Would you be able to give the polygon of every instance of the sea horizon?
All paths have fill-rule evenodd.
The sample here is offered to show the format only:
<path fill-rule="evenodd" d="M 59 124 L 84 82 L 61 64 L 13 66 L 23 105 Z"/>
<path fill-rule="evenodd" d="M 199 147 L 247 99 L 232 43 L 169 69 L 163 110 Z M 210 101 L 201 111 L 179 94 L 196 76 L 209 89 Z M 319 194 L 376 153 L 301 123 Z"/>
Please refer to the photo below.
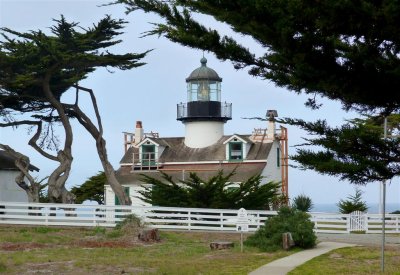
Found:
<path fill-rule="evenodd" d="M 315 203 L 312 208 L 310 212 L 320 212 L 335 213 L 339 213 L 339 209 L 336 203 Z M 385 209 L 386 207 L 386 213 L 390 213 L 395 211 L 400 210 L 400 203 L 387 203 Z M 379 213 L 379 203 L 367 203 L 368 209 L 367 213 L 375 214 Z"/>

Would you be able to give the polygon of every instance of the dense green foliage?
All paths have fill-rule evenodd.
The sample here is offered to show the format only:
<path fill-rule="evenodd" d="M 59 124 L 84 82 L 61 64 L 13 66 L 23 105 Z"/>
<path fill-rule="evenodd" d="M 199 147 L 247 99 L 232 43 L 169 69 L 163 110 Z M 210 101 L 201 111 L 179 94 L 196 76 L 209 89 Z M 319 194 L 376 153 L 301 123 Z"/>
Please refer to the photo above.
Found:
<path fill-rule="evenodd" d="M 1 28 L 4 41 L 0 41 L 0 86 L 2 87 L 0 95 L 1 108 L 22 111 L 29 111 L 50 110 L 54 107 L 45 91 L 48 84 L 52 95 L 59 100 L 62 94 L 75 84 L 84 79 L 97 68 L 110 66 L 125 70 L 144 65 L 137 60 L 144 58 L 145 54 L 113 54 L 105 49 L 122 42 L 118 40 L 114 40 L 116 35 L 120 34 L 125 22 L 121 20 L 115 20 L 107 16 L 90 28 L 84 29 L 74 22 L 67 22 L 63 15 L 60 20 L 54 20 L 57 24 L 50 28 L 51 35 L 46 34 L 40 30 L 23 33 L 6 28 Z"/>
<path fill-rule="evenodd" d="M 245 242 L 246 245 L 257 247 L 265 251 L 274 251 L 282 248 L 282 233 L 290 232 L 297 247 L 306 248 L 310 248 L 316 246 L 316 236 L 313 230 L 314 226 L 314 223 L 310 221 L 310 217 L 308 213 L 287 207 L 281 207 L 277 216 L 270 217 L 266 220 L 265 225 L 260 228 L 254 235 L 249 236 Z"/>
<path fill-rule="evenodd" d="M 237 185 L 229 181 L 234 172 L 224 175 L 222 170 L 207 180 L 202 179 L 195 173 L 190 173 L 190 179 L 176 183 L 168 174 L 162 172 L 162 180 L 155 179 L 145 174 L 142 175 L 142 181 L 147 184 L 151 184 L 151 187 L 145 187 L 145 191 L 141 192 L 145 201 L 153 205 L 162 206 L 185 207 L 212 208 L 235 209 L 243 208 L 248 209 L 268 209 L 280 199 L 278 183 L 270 182 L 265 184 L 261 184 L 262 176 L 258 175 L 253 176 Z"/>
<path fill-rule="evenodd" d="M 341 199 L 337 205 L 339 209 L 339 212 L 343 214 L 349 214 L 355 211 L 357 211 L 366 212 L 368 209 L 367 205 L 365 201 L 362 201 L 362 191 L 358 189 L 356 189 L 354 197 L 353 195 L 349 195 L 346 200 Z"/>
<path fill-rule="evenodd" d="M 368 110 L 379 108 L 392 111 L 400 108 L 400 96 L 397 92 L 400 87 L 400 7 L 396 1 L 374 1 L 370 0 L 306 1 L 301 0 L 287 1 L 247 1 L 179 0 L 173 1 L 151 0 L 118 0 L 114 2 L 125 4 L 128 12 L 140 9 L 160 15 L 167 22 L 155 24 L 154 29 L 149 34 L 163 35 L 172 41 L 194 48 L 214 52 L 219 59 L 232 61 L 237 68 L 248 67 L 251 75 L 271 80 L 277 84 L 299 93 L 316 94 L 332 99 L 341 101 L 345 107 L 357 107 Z M 242 45 L 233 38 L 222 35 L 215 30 L 209 28 L 192 17 L 192 13 L 199 13 L 209 15 L 215 19 L 228 25 L 236 32 L 253 38 L 264 51 L 261 55 L 257 56 L 258 49 L 250 49 L 248 45 Z"/>
<path fill-rule="evenodd" d="M 305 212 L 309 212 L 313 208 L 313 204 L 311 198 L 303 194 L 302 194 L 295 197 L 292 202 L 292 208 Z"/>
<path fill-rule="evenodd" d="M 305 148 L 298 148 L 296 154 L 290 157 L 299 163 L 301 169 L 313 169 L 322 174 L 333 175 L 338 175 L 341 179 L 345 179 L 356 184 L 365 184 L 372 181 L 381 181 L 385 179 L 391 179 L 400 174 L 400 139 L 397 137 L 383 139 L 383 134 L 382 117 L 376 117 L 363 120 L 353 120 L 339 127 L 329 127 L 326 121 L 321 120 L 313 123 L 306 122 L 302 120 L 287 119 L 286 122 L 299 126 L 312 134 L 313 138 L 306 139 L 306 144 L 301 145 L 319 146 L 317 151 Z M 393 115 L 389 117 L 390 126 L 390 133 L 396 134 L 398 125 L 398 115 Z"/>
<path fill-rule="evenodd" d="M 80 204 L 87 200 L 91 201 L 95 201 L 102 206 L 104 203 L 104 185 L 108 182 L 104 172 L 98 172 L 96 175 L 91 177 L 87 180 L 81 185 L 77 187 L 72 187 L 71 192 L 76 196 L 75 203 Z"/>

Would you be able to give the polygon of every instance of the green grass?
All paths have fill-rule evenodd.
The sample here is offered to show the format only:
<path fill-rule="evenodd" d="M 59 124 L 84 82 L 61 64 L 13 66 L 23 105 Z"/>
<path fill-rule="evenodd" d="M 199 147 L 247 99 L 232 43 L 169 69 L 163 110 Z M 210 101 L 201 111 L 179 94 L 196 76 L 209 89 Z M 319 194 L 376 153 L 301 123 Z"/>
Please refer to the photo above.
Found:
<path fill-rule="evenodd" d="M 264 253 L 254 248 L 244 247 L 244 252 L 240 253 L 240 234 L 185 232 L 161 232 L 161 242 L 146 244 L 132 241 L 134 237 L 125 234 L 120 230 L 96 228 L 89 229 L 77 228 L 69 228 L 11 227 L 0 227 L 0 272 L 7 274 L 21 274 L 28 270 L 33 273 L 57 273 L 60 269 L 66 274 L 119 274 L 123 273 L 130 274 L 245 274 L 271 261 L 289 255 L 293 252 L 279 251 L 275 253 Z M 232 249 L 228 250 L 210 251 L 209 242 L 217 240 L 233 241 L 236 246 Z"/>
<path fill-rule="evenodd" d="M 335 250 L 315 258 L 298 267 L 287 274 L 294 275 L 303 275 L 322 274 L 326 275 L 347 274 L 352 275 L 381 274 L 380 269 L 381 269 L 380 262 L 381 264 L 380 254 L 381 252 L 379 247 L 349 247 Z M 400 268 L 399 264 L 400 260 L 400 252 L 398 247 L 396 248 L 387 248 L 385 255 L 385 275 L 400 275 Z"/>

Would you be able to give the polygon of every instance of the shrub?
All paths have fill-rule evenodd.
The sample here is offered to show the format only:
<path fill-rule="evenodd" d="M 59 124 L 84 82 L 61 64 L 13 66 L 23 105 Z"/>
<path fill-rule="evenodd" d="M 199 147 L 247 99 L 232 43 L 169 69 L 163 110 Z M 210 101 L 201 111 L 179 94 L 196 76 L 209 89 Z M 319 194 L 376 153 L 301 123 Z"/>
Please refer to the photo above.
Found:
<path fill-rule="evenodd" d="M 134 214 L 129 214 L 131 215 L 126 215 L 122 221 L 117 223 L 115 227 L 116 230 L 120 230 L 126 228 L 139 228 L 143 227 L 143 225 L 142 221 L 139 217 Z"/>
<path fill-rule="evenodd" d="M 310 215 L 299 210 L 287 207 L 283 207 L 278 211 L 278 215 L 270 218 L 266 220 L 265 225 L 260 228 L 256 233 L 248 238 L 245 242 L 246 245 L 257 247 L 264 251 L 274 251 L 280 249 L 282 246 L 282 234 L 287 232 L 291 233 L 296 246 L 303 248 L 310 248 L 315 246 L 317 238 L 313 230 L 314 226 L 314 223 L 310 221 Z"/>
<path fill-rule="evenodd" d="M 292 208 L 305 212 L 308 212 L 313 208 L 313 204 L 311 198 L 303 194 L 299 195 L 293 199 Z"/>
<path fill-rule="evenodd" d="M 202 179 L 195 173 L 190 173 L 189 179 L 179 182 L 175 182 L 171 176 L 161 171 L 162 180 L 154 178 L 142 173 L 141 181 L 152 186 L 144 186 L 144 191 L 138 192 L 143 196 L 142 200 L 152 205 L 178 207 L 209 208 L 232 209 L 238 209 L 242 208 L 249 209 L 269 209 L 271 205 L 281 204 L 282 198 L 280 195 L 280 184 L 276 182 L 269 182 L 265 184 L 262 183 L 263 176 L 259 175 L 255 175 L 245 180 L 238 185 L 231 181 L 231 177 L 235 174 L 236 170 L 226 174 L 221 169 L 217 174 L 207 179 Z"/>
<path fill-rule="evenodd" d="M 355 211 L 357 211 L 366 212 L 368 209 L 367 205 L 365 201 L 362 201 L 362 193 L 363 193 L 360 189 L 356 188 L 355 192 L 356 191 L 354 196 L 350 195 L 347 198 L 347 200 L 340 200 L 338 204 L 337 205 L 339 208 L 339 212 L 343 214 L 349 214 Z"/>
<path fill-rule="evenodd" d="M 392 214 L 400 214 L 400 210 L 396 210 L 396 211 L 389 213 Z"/>

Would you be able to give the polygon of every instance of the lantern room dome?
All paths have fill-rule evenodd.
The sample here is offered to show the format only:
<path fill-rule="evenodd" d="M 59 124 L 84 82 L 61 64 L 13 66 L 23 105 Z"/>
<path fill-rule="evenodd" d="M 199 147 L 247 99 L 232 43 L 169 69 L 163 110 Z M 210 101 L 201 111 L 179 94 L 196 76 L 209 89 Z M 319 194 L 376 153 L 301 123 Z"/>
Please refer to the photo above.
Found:
<path fill-rule="evenodd" d="M 207 59 L 203 57 L 200 61 L 201 62 L 201 66 L 193 71 L 186 80 L 186 82 L 196 81 L 203 80 L 215 81 L 222 82 L 222 78 L 220 78 L 216 71 L 208 67 L 207 68 L 206 62 L 207 64 Z"/>

